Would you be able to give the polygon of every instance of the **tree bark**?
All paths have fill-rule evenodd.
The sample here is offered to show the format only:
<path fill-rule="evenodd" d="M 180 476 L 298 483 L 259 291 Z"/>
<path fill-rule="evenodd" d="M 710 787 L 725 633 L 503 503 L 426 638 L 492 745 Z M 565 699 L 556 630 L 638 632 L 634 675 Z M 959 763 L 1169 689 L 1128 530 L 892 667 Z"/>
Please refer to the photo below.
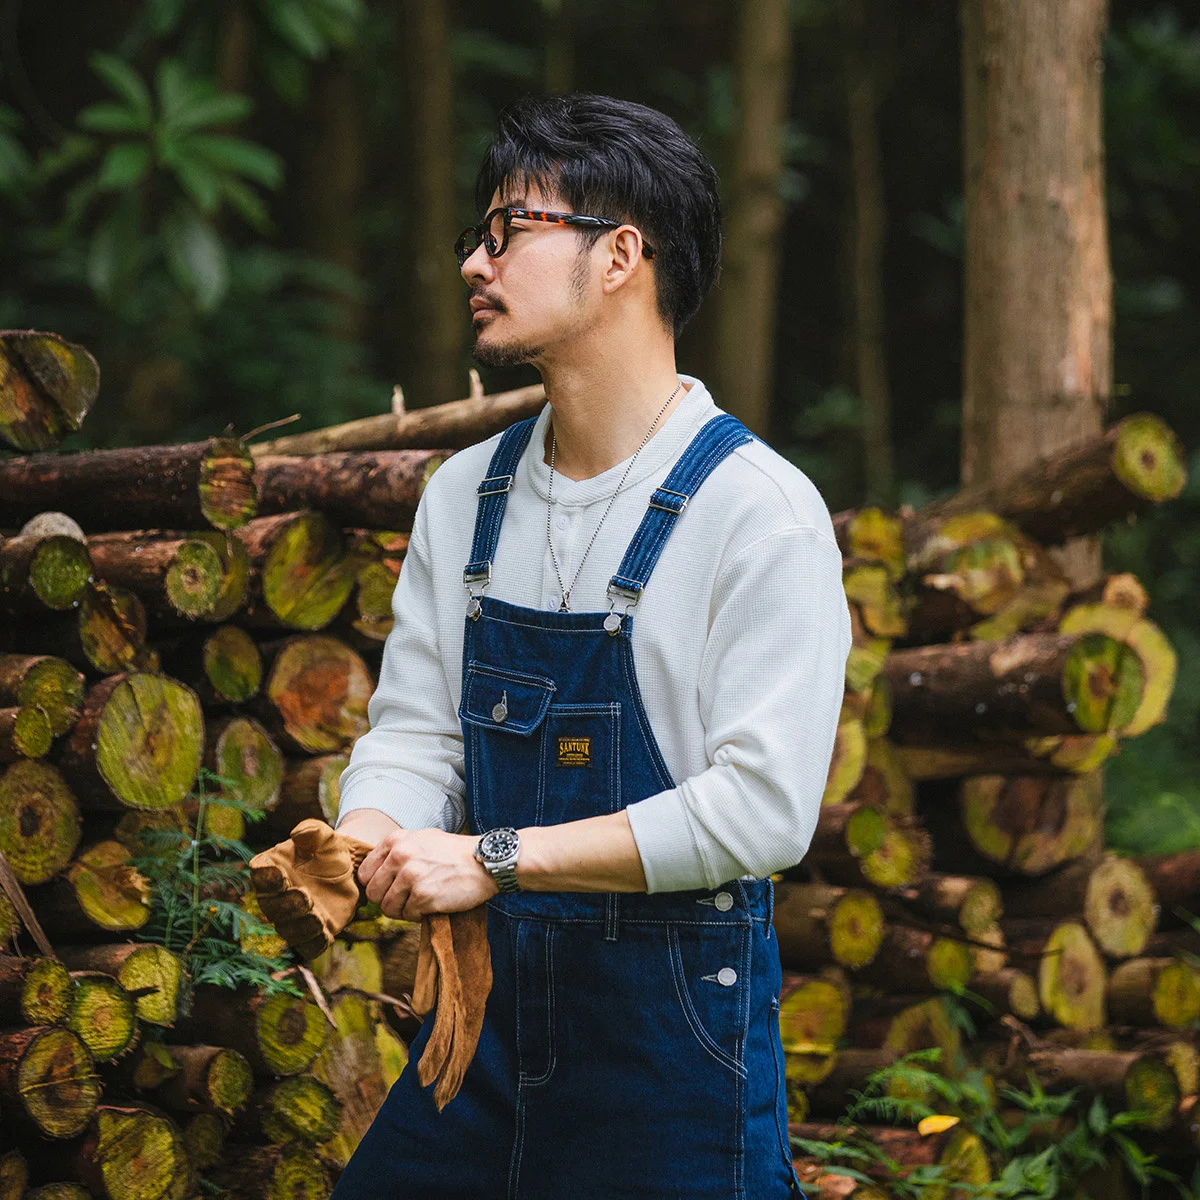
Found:
<path fill-rule="evenodd" d="M 887 218 L 883 183 L 878 118 L 879 73 L 867 0 L 850 0 L 843 7 L 846 46 L 845 75 L 852 197 L 850 224 L 852 248 L 854 357 L 857 389 L 863 408 L 864 472 L 867 502 L 886 505 L 893 501 L 894 479 L 890 394 L 887 367 L 883 263 Z"/>
<path fill-rule="evenodd" d="M 780 256 L 778 248 L 786 212 L 780 185 L 783 163 L 783 128 L 788 112 L 791 42 L 788 0 L 741 0 L 736 63 L 739 101 L 739 117 L 729 194 L 719 320 L 719 378 L 725 403 L 748 427 L 763 437 L 770 434 Z"/>
<path fill-rule="evenodd" d="M 414 284 L 409 293 L 419 298 L 413 316 L 417 370 L 412 393 L 426 404 L 443 402 L 459 392 L 462 370 L 460 359 L 467 326 L 466 292 L 450 250 L 461 227 L 455 181 L 454 91 L 449 44 L 449 16 L 446 0 L 399 0 L 406 65 L 405 75 L 410 82 L 410 109 L 413 133 L 412 161 L 406 165 L 405 175 L 414 182 L 413 212 L 420 216 L 409 224 L 415 239 L 412 247 Z"/>
<path fill-rule="evenodd" d="M 965 0 L 962 4 L 966 220 L 965 241 L 965 327 L 962 478 L 967 487 L 1010 476 L 1043 454 L 1100 431 L 1112 382 L 1112 291 L 1104 200 L 1101 69 L 1106 15 L 1105 0 Z M 1082 585 L 1099 573 L 1099 548 L 1093 542 L 1068 556 L 1068 572 Z"/>

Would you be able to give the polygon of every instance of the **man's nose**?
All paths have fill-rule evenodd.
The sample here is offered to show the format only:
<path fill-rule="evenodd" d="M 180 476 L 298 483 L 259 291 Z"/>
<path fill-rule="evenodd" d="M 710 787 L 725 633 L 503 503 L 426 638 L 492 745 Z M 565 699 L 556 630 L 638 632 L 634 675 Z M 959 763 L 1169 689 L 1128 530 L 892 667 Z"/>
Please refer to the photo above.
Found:
<path fill-rule="evenodd" d="M 496 278 L 496 267 L 491 257 L 482 243 L 477 246 L 463 263 L 460 269 L 460 275 L 469 286 L 477 281 L 488 282 Z"/>

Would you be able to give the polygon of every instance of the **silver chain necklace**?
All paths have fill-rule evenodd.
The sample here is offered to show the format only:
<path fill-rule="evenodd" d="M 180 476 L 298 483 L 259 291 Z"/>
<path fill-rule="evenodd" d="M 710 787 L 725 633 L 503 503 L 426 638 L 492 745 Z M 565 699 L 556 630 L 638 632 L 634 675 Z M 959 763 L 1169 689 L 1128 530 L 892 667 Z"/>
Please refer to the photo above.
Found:
<path fill-rule="evenodd" d="M 556 441 L 552 428 L 547 514 L 547 541 L 558 580 L 562 597 L 558 612 L 570 611 L 570 594 L 579 578 L 585 561 L 608 514 L 612 507 L 642 448 L 647 444 L 664 412 L 684 385 L 681 380 L 660 410 L 638 448 L 631 458 L 589 542 L 569 587 L 564 585 L 560 568 L 551 539 L 551 512 L 553 504 L 553 488 Z"/>

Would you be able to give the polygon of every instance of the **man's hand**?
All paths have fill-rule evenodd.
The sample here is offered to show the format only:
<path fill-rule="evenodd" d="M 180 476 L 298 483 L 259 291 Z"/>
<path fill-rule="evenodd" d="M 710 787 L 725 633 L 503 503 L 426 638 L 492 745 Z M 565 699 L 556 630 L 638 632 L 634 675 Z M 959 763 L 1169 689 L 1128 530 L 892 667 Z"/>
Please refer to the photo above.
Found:
<path fill-rule="evenodd" d="M 452 834 L 441 830 L 427 828 L 416 830 L 399 829 L 386 835 L 365 858 L 359 867 L 358 878 L 365 888 L 367 898 L 378 903 L 386 916 L 415 921 L 428 914 L 466 911 L 483 903 L 498 891 L 495 881 L 472 854 L 478 839 L 473 835 Z"/>

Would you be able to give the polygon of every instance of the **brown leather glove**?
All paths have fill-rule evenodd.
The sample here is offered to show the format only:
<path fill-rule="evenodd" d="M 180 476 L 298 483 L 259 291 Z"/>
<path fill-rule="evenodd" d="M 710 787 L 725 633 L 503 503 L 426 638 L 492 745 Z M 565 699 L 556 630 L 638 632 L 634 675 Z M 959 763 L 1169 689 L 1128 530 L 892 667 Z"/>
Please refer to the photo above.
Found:
<path fill-rule="evenodd" d="M 433 1095 L 436 1107 L 440 1112 L 457 1093 L 477 1047 L 492 979 L 485 904 L 471 910 L 449 914 L 433 914 L 423 920 L 412 1006 L 417 1015 L 426 1015 L 437 1001 L 434 1024 L 418 1066 L 418 1078 L 423 1087 L 437 1080 Z"/>
<path fill-rule="evenodd" d="M 457 1093 L 478 1043 L 492 977 L 485 905 L 465 912 L 430 915 L 423 919 L 413 991 L 413 1010 L 421 1017 L 438 1005 L 432 1030 L 418 1066 L 418 1077 L 423 1087 L 435 1082 L 434 1099 L 439 1112 Z M 307 960 L 318 956 L 350 922 L 363 896 L 356 872 L 372 846 L 339 833 L 320 820 L 308 819 L 294 827 L 291 838 L 255 856 L 250 862 L 251 880 L 264 915 L 288 943 Z"/>
<path fill-rule="evenodd" d="M 360 902 L 360 888 L 356 872 L 372 846 L 339 833 L 319 819 L 306 819 L 295 826 L 289 839 L 255 856 L 250 863 L 251 882 L 263 912 L 278 932 L 304 959 L 316 958 L 351 921 Z"/>

